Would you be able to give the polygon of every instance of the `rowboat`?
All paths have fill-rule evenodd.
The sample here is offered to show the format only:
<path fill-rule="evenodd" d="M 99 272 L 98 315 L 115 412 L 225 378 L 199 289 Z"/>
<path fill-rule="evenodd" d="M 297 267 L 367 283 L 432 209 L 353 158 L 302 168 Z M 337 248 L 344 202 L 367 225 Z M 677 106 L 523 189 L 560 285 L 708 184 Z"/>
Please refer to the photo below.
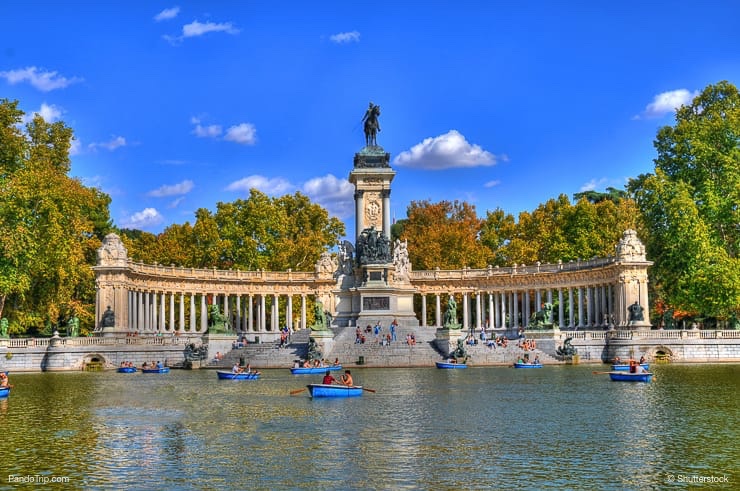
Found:
<path fill-rule="evenodd" d="M 613 364 L 612 366 L 612 370 L 615 371 L 629 371 L 630 365 L 628 364 Z M 649 364 L 647 363 L 643 363 L 639 365 L 644 369 L 647 370 L 649 369 Z"/>
<path fill-rule="evenodd" d="M 463 363 L 438 362 L 435 362 L 437 368 L 442 369 L 460 369 L 467 368 L 467 364 Z"/>
<path fill-rule="evenodd" d="M 306 368 L 302 367 L 294 368 L 296 367 L 290 369 L 292 374 L 324 374 L 327 370 L 332 371 L 339 370 L 343 369 L 341 365 L 330 365 L 332 366 L 320 367 L 308 367 Z"/>
<path fill-rule="evenodd" d="M 137 372 L 137 368 L 135 367 L 119 367 L 117 370 L 118 373 L 133 373 Z"/>
<path fill-rule="evenodd" d="M 622 371 L 611 371 L 609 373 L 611 381 L 641 382 L 650 382 L 654 374 L 650 372 L 638 373 L 633 373 Z"/>
<path fill-rule="evenodd" d="M 254 380 L 259 379 L 261 373 L 255 372 L 250 372 L 234 373 L 229 371 L 225 371 L 217 370 L 218 379 L 239 380 Z"/>
<path fill-rule="evenodd" d="M 9 395 L 10 391 L 10 387 L 3 387 L 5 388 L 0 388 L 0 398 L 7 398 Z"/>
<path fill-rule="evenodd" d="M 307 386 L 311 397 L 315 398 L 324 397 L 352 397 L 361 396 L 363 392 L 363 388 L 360 386 L 349 386 L 326 384 L 309 384 Z"/>
<path fill-rule="evenodd" d="M 518 363 L 518 362 L 513 364 L 514 369 L 515 368 L 541 368 L 544 366 L 540 363 Z"/>
<path fill-rule="evenodd" d="M 160 373 L 158 374 L 165 373 L 169 373 L 170 369 L 169 367 L 163 367 L 159 368 L 152 368 L 142 369 L 142 373 Z"/>

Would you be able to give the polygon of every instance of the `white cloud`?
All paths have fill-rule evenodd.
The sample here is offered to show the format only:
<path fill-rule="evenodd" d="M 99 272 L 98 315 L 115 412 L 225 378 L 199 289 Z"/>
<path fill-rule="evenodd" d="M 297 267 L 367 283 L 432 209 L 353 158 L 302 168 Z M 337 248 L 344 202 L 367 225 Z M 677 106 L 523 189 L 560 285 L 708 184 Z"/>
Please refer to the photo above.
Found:
<path fill-rule="evenodd" d="M 180 6 L 174 6 L 176 7 L 168 8 L 163 10 L 154 17 L 154 20 L 158 22 L 175 18 L 178 14 L 180 10 Z"/>
<path fill-rule="evenodd" d="M 421 143 L 414 146 L 409 150 L 400 153 L 394 160 L 396 165 L 425 169 L 438 170 L 459 167 L 467 167 L 488 166 L 496 164 L 496 157 L 491 153 L 482 149 L 479 145 L 469 143 L 462 134 L 455 130 L 451 130 L 447 133 L 436 137 L 425 138 Z"/>
<path fill-rule="evenodd" d="M 253 188 L 257 189 L 269 195 L 281 195 L 295 188 L 290 182 L 282 178 L 269 178 L 259 175 L 253 175 L 241 179 L 230 184 L 226 188 L 227 191 L 239 191 L 247 193 Z"/>
<path fill-rule="evenodd" d="M 241 123 L 241 124 L 230 127 L 227 131 L 224 137 L 225 140 L 247 145 L 254 145 L 256 142 L 256 129 L 254 125 L 250 123 Z"/>
<path fill-rule="evenodd" d="M 121 136 L 114 136 L 110 141 L 104 142 L 98 142 L 89 144 L 88 146 L 91 150 L 95 150 L 98 148 L 103 148 L 112 151 L 116 149 L 127 145 L 126 139 Z"/>
<path fill-rule="evenodd" d="M 201 126 L 200 124 L 196 124 L 193 133 L 197 136 L 203 138 L 215 138 L 221 135 L 222 131 L 222 127 L 219 125 L 215 125 Z"/>
<path fill-rule="evenodd" d="M 232 22 L 218 23 L 209 22 L 201 23 L 197 21 L 193 21 L 192 23 L 184 25 L 182 28 L 182 36 L 183 38 L 200 36 L 210 32 L 225 32 L 229 34 L 237 34 L 240 30 L 234 28 Z"/>
<path fill-rule="evenodd" d="M 62 115 L 62 110 L 56 106 L 42 103 L 40 109 L 37 110 L 31 113 L 27 113 L 22 117 L 22 121 L 24 124 L 32 121 L 36 115 L 40 116 L 48 123 L 52 123 L 60 119 Z"/>
<path fill-rule="evenodd" d="M 354 212 L 354 187 L 347 179 L 339 179 L 329 173 L 328 175 L 311 179 L 304 183 L 302 188 L 304 193 L 313 201 L 326 208 L 329 213 L 339 218 L 347 218 L 352 216 Z"/>
<path fill-rule="evenodd" d="M 644 117 L 648 119 L 661 117 L 676 110 L 681 106 L 690 104 L 695 97 L 699 95 L 698 91 L 691 92 L 686 89 L 678 89 L 671 91 L 664 92 L 655 96 L 652 102 L 646 106 L 645 110 L 640 115 L 636 115 L 633 119 L 640 119 Z"/>
<path fill-rule="evenodd" d="M 73 138 L 71 142 L 69 153 L 70 156 L 80 155 L 82 148 L 82 144 L 80 140 L 76 138 Z"/>
<path fill-rule="evenodd" d="M 348 43 L 353 42 L 359 42 L 360 38 L 360 33 L 357 31 L 352 31 L 350 32 L 344 32 L 336 34 L 330 36 L 330 40 L 335 43 L 340 44 Z"/>
<path fill-rule="evenodd" d="M 68 78 L 61 76 L 55 71 L 45 71 L 33 66 L 26 68 L 0 72 L 0 77 L 4 78 L 12 85 L 22 82 L 27 81 L 35 88 L 44 92 L 48 92 L 56 89 L 65 88 L 74 83 L 84 80 L 77 77 Z"/>
<path fill-rule="evenodd" d="M 129 217 L 125 217 L 122 221 L 121 228 L 136 229 L 142 230 L 151 227 L 155 227 L 162 223 L 164 220 L 161 214 L 154 208 L 146 208 L 143 210 L 135 213 Z"/>
<path fill-rule="evenodd" d="M 602 178 L 598 179 L 591 179 L 589 182 L 585 183 L 580 187 L 579 192 L 591 191 L 597 189 L 597 187 L 602 187 L 610 181 L 606 178 Z"/>
<path fill-rule="evenodd" d="M 168 208 L 175 208 L 181 204 L 184 201 L 185 197 L 183 196 L 177 198 L 168 204 Z"/>
<path fill-rule="evenodd" d="M 183 195 L 188 193 L 194 188 L 194 183 L 190 180 L 185 180 L 181 182 L 173 185 L 164 185 L 154 190 L 148 192 L 146 196 L 155 197 L 165 197 Z"/>
<path fill-rule="evenodd" d="M 501 181 L 499 180 L 493 180 L 486 182 L 484 185 L 484 187 L 489 188 L 497 186 L 501 184 Z"/>

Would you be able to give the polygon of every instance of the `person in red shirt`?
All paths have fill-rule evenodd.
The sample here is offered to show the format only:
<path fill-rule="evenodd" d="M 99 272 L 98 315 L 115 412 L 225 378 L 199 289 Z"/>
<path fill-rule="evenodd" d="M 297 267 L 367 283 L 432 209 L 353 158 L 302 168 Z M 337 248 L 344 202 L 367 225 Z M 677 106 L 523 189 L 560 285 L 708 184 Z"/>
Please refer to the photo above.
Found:
<path fill-rule="evenodd" d="M 332 376 L 330 371 L 328 370 L 327 370 L 323 378 L 322 384 L 329 385 L 330 385 L 337 382 L 337 380 Z"/>

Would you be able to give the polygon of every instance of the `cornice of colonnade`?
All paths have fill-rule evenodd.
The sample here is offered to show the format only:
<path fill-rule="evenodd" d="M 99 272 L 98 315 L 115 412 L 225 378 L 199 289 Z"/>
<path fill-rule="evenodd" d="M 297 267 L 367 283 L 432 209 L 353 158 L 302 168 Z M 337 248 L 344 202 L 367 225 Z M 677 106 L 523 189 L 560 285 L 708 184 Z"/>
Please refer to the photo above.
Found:
<path fill-rule="evenodd" d="M 127 260 L 124 266 L 93 266 L 99 284 L 104 283 L 110 285 L 123 286 L 131 290 L 182 293 L 203 292 L 231 294 L 304 294 L 309 295 L 330 290 L 336 286 L 336 281 L 332 274 L 320 272 L 301 272 L 289 270 L 281 272 L 262 270 L 250 271 L 229 269 L 225 270 L 213 268 L 188 268 L 144 263 Z"/>
<path fill-rule="evenodd" d="M 485 291 L 515 291 L 540 288 L 574 288 L 592 285 L 624 282 L 627 277 L 647 276 L 647 270 L 653 263 L 649 261 L 621 261 L 613 256 L 603 258 L 596 258 L 586 261 L 572 261 L 567 263 L 547 264 L 538 264 L 531 266 L 494 267 L 490 266 L 484 269 L 430 270 L 409 272 L 409 281 L 419 294 L 444 294 L 454 291 L 459 293 Z"/>

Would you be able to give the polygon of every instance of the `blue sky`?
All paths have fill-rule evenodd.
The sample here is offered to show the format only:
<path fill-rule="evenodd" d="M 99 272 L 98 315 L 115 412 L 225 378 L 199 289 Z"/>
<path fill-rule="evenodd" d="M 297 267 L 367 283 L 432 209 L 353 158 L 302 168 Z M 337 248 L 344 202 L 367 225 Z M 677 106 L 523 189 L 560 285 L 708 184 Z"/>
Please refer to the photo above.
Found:
<path fill-rule="evenodd" d="M 360 120 L 370 100 L 381 106 L 379 142 L 390 154 L 396 174 L 390 195 L 394 217 L 402 218 L 412 200 L 464 200 L 474 205 L 481 216 L 498 207 L 515 216 L 559 195 L 609 187 L 622 189 L 628 178 L 653 170 L 653 140 L 659 127 L 673 124 L 674 109 L 710 84 L 725 80 L 738 84 L 740 72 L 740 1 L 636 1 L 614 2 L 575 1 L 333 2 L 161 2 L 37 1 L 3 2 L 3 28 L 0 34 L 0 98 L 17 99 L 26 113 L 38 112 L 49 121 L 63 120 L 75 130 L 71 174 L 111 195 L 111 215 L 116 225 L 158 233 L 172 223 L 194 222 L 194 210 L 247 197 L 252 186 L 274 197 L 300 190 L 346 223 L 348 236 L 354 235 L 353 188 L 347 181 L 354 155 L 365 144 Z"/>

